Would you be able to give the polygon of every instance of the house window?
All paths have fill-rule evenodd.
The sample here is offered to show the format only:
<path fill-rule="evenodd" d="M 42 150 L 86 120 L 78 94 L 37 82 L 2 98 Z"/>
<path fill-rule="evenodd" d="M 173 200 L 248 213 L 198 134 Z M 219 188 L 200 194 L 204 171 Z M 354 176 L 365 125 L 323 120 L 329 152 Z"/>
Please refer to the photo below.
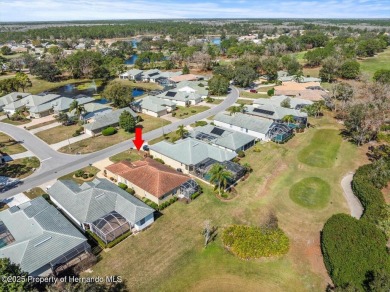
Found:
<path fill-rule="evenodd" d="M 139 222 L 140 224 L 138 225 L 142 225 L 145 224 L 145 218 L 141 219 Z"/>

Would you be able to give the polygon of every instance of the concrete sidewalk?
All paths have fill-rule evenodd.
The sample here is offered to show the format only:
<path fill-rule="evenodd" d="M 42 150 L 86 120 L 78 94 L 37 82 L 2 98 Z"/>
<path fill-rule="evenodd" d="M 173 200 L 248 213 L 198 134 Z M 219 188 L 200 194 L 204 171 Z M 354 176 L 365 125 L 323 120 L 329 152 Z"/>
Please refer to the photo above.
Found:
<path fill-rule="evenodd" d="M 82 135 L 68 139 L 62 141 L 54 144 L 49 145 L 52 149 L 57 150 L 63 147 L 76 142 L 87 139 L 92 137 L 86 134 L 82 134 Z M 71 148 L 71 145 L 70 146 Z"/>
<path fill-rule="evenodd" d="M 50 124 L 42 127 L 30 130 L 28 131 L 33 134 L 46 130 L 56 127 L 61 125 L 61 123 L 57 122 Z"/>
<path fill-rule="evenodd" d="M 6 162 L 18 159 L 26 158 L 27 157 L 31 157 L 35 156 L 33 152 L 29 151 L 25 151 L 27 152 L 24 152 L 8 156 L 6 156 L 4 157 L 6 161 Z"/>

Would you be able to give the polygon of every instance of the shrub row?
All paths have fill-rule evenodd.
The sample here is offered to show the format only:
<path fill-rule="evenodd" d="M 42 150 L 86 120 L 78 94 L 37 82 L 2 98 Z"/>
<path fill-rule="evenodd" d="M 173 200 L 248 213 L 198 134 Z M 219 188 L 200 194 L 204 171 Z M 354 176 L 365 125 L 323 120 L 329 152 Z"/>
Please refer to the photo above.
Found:
<path fill-rule="evenodd" d="M 86 233 L 96 241 L 101 248 L 111 248 L 117 244 L 125 239 L 133 233 L 130 230 L 127 232 L 118 237 L 114 240 L 106 244 L 103 240 L 91 231 L 87 229 Z"/>
<path fill-rule="evenodd" d="M 202 192 L 200 191 L 193 193 L 190 198 L 192 199 L 190 200 L 194 200 L 199 196 L 200 196 Z"/>
<path fill-rule="evenodd" d="M 127 188 L 127 185 L 121 182 L 118 183 L 119 188 L 123 189 L 124 190 L 128 189 Z"/>
<path fill-rule="evenodd" d="M 145 203 L 152 208 L 156 210 L 157 210 L 159 209 L 159 205 L 152 201 L 146 198 L 144 198 L 142 199 L 144 203 Z"/>
<path fill-rule="evenodd" d="M 165 202 L 158 206 L 158 210 L 162 210 L 169 206 L 178 200 L 178 198 L 176 197 L 172 197 L 171 199 Z"/>
<path fill-rule="evenodd" d="M 116 128 L 112 127 L 109 127 L 107 128 L 102 131 L 102 135 L 105 136 L 109 136 L 114 134 L 118 132 L 117 131 Z"/>
<path fill-rule="evenodd" d="M 280 228 L 263 228 L 255 226 L 234 225 L 227 228 L 223 231 L 222 239 L 225 246 L 230 249 L 231 252 L 243 259 L 255 259 L 257 258 L 274 256 L 286 254 L 289 249 L 289 239 Z"/>

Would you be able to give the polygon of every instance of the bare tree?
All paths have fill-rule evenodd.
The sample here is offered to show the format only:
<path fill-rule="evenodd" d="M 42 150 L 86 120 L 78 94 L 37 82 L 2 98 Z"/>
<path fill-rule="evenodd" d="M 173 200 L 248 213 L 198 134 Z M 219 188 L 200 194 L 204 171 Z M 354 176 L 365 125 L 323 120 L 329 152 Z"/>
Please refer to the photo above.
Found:
<path fill-rule="evenodd" d="M 213 227 L 210 220 L 206 220 L 204 223 L 203 231 L 202 233 L 205 239 L 204 244 L 205 248 L 211 241 L 213 241 L 217 235 L 216 233 L 217 229 L 214 225 Z"/>

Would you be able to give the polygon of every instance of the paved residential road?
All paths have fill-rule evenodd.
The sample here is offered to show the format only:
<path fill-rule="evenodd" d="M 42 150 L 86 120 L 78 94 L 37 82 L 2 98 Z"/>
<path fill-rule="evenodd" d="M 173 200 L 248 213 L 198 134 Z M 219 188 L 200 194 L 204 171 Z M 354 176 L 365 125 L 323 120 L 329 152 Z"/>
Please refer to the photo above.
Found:
<path fill-rule="evenodd" d="M 125 141 L 94 153 L 81 155 L 71 155 L 57 152 L 44 142 L 24 129 L 8 124 L 0 122 L 0 131 L 4 132 L 19 141 L 23 141 L 22 145 L 35 154 L 41 160 L 41 167 L 35 171 L 35 173 L 23 180 L 23 184 L 0 194 L 0 200 L 9 197 L 37 186 L 42 185 L 49 181 L 57 178 L 84 167 L 88 165 L 129 149 L 134 146 L 131 140 Z M 223 102 L 212 108 L 198 114 L 146 133 L 142 136 L 146 142 L 159 137 L 166 133 L 175 131 L 180 124 L 186 126 L 216 114 L 223 111 L 235 103 L 239 96 L 239 92 L 237 88 L 231 86 L 231 91 Z"/>

